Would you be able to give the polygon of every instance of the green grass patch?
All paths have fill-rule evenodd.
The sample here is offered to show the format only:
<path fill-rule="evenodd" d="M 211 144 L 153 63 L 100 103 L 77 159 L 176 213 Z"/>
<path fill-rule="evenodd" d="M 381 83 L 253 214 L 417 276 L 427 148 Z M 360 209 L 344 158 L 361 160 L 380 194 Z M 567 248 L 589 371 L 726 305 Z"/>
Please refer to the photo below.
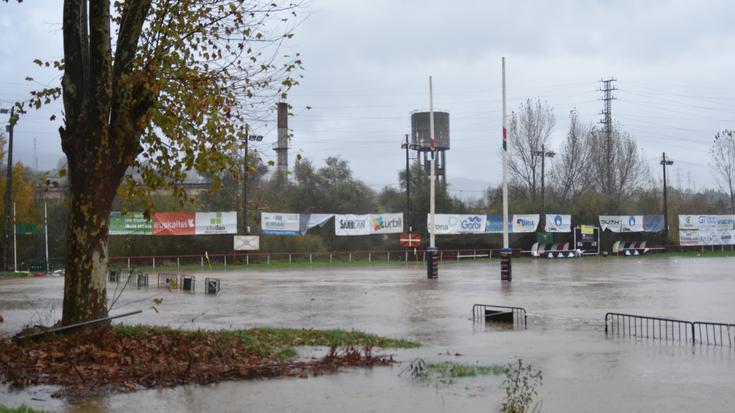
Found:
<path fill-rule="evenodd" d="M 440 363 L 433 363 L 427 364 L 427 369 L 438 374 L 443 379 L 448 379 L 479 376 L 496 375 L 504 375 L 508 370 L 508 366 L 498 365 L 470 365 L 451 362 L 442 362 Z"/>
<path fill-rule="evenodd" d="M 243 330 L 221 330 L 222 335 L 236 338 L 257 348 L 263 348 L 307 346 L 366 346 L 386 348 L 411 348 L 420 347 L 418 343 L 405 340 L 389 338 L 356 331 L 303 329 L 281 328 L 272 328 L 265 327 Z"/>
<path fill-rule="evenodd" d="M 282 360 L 286 360 L 293 359 L 298 357 L 298 352 L 292 348 L 288 347 L 284 348 L 282 348 L 277 351 L 274 356 L 277 359 Z"/>
<path fill-rule="evenodd" d="M 137 338 L 163 334 L 176 334 L 188 339 L 205 335 L 211 335 L 216 341 L 214 348 L 225 348 L 236 340 L 246 346 L 248 350 L 265 356 L 269 355 L 282 360 L 293 358 L 299 355 L 292 347 L 307 346 L 346 347 L 350 346 L 361 347 L 366 346 L 384 348 L 411 348 L 420 347 L 419 343 L 400 339 L 396 339 L 355 331 L 282 328 L 271 328 L 265 327 L 240 330 L 198 331 L 177 330 L 166 327 L 117 324 L 112 326 L 112 333 L 119 337 L 133 337 Z"/>
<path fill-rule="evenodd" d="M 0 413 L 41 413 L 44 411 L 32 409 L 24 404 L 20 406 L 15 408 L 10 408 L 3 405 L 0 405 Z"/>

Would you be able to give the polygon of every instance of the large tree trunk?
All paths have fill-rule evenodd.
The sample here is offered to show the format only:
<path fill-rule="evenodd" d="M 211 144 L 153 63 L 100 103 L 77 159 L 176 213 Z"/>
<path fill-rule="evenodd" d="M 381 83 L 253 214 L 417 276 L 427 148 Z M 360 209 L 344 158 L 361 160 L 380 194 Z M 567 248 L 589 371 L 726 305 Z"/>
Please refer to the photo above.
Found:
<path fill-rule="evenodd" d="M 73 167 L 71 162 L 69 177 L 71 184 L 70 216 L 67 236 L 65 281 L 62 324 L 66 325 L 83 321 L 107 316 L 106 297 L 106 279 L 108 260 L 108 221 L 115 190 L 121 181 L 109 182 L 107 174 L 94 173 L 90 174 L 88 169 L 79 166 L 78 162 Z"/>
<path fill-rule="evenodd" d="M 66 252 L 64 297 L 62 321 L 64 325 L 106 316 L 106 278 L 108 258 L 108 222 L 113 200 L 125 173 L 141 150 L 140 137 L 148 119 L 147 113 L 153 102 L 152 94 L 146 87 L 147 78 L 144 73 L 137 72 L 133 63 L 142 27 L 152 0 L 129 0 L 124 4 L 113 66 L 110 32 L 110 0 L 65 0 L 63 21 L 64 43 L 64 76 L 62 81 L 66 127 L 60 128 L 62 148 L 67 157 L 71 199 Z"/>

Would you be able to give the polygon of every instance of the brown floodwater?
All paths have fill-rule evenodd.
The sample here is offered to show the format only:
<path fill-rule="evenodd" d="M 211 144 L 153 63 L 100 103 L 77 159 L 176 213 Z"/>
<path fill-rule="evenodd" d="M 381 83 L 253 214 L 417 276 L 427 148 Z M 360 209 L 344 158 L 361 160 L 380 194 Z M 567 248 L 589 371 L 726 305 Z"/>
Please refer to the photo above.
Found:
<path fill-rule="evenodd" d="M 424 267 L 412 265 L 301 268 L 290 270 L 254 269 L 213 273 L 196 273 L 197 291 L 191 294 L 156 288 L 154 273 L 148 289 L 127 288 L 111 313 L 142 309 L 144 313 L 121 320 L 126 323 L 145 323 L 191 329 L 245 328 L 259 326 L 352 329 L 422 342 L 422 348 L 406 350 L 384 350 L 404 362 L 396 366 L 370 369 L 348 369 L 337 374 L 317 377 L 228 382 L 204 386 L 194 385 L 107 396 L 73 402 L 51 399 L 48 386 L 15 391 L 0 386 L 0 403 L 14 406 L 22 403 L 50 411 L 77 412 L 123 412 L 142 407 L 148 412 L 225 412 L 248 411 L 281 412 L 363 412 L 410 411 L 423 412 L 494 412 L 503 396 L 500 375 L 457 379 L 447 383 L 435 379 L 419 380 L 400 373 L 412 359 L 421 358 L 429 362 L 448 360 L 468 364 L 505 364 L 519 357 L 544 371 L 544 382 L 538 393 L 544 412 L 730 412 L 735 411 L 735 348 L 605 336 L 603 316 L 611 311 L 679 319 L 735 323 L 735 258 L 588 258 L 563 260 L 515 260 L 512 284 L 500 283 L 498 262 L 442 263 L 438 280 L 426 280 Z M 49 324 L 60 317 L 63 278 L 0 280 L 0 313 L 4 318 L 0 333 L 14 333 L 26 324 Z M 471 310 L 474 303 L 519 306 L 528 310 L 528 329 L 502 329 L 473 323 Z M 222 278 L 222 293 L 216 297 L 203 295 L 203 281 L 206 276 Z M 151 308 L 155 297 L 164 298 L 157 312 Z M 116 284 L 109 284 L 111 298 Z"/>

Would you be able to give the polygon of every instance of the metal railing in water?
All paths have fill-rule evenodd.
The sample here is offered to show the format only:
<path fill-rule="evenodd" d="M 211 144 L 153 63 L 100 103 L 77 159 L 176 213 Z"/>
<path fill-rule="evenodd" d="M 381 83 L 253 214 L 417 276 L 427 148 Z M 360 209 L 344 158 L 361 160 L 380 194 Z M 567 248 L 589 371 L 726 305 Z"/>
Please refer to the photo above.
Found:
<path fill-rule="evenodd" d="M 703 344 L 735 347 L 735 324 L 720 323 L 695 321 L 691 323 L 696 334 L 697 343 Z"/>
<path fill-rule="evenodd" d="M 605 316 L 605 333 L 610 334 L 675 342 L 684 342 L 694 344 L 700 344 L 735 347 L 735 325 L 723 323 L 692 321 L 619 313 L 608 312 Z"/>
<path fill-rule="evenodd" d="M 527 328 L 527 313 L 525 309 L 521 307 L 506 306 L 485 304 L 474 304 L 472 309 L 473 315 L 473 321 L 479 321 L 483 322 L 494 316 L 487 316 L 487 310 L 494 312 L 512 312 L 513 318 L 513 324 Z"/>

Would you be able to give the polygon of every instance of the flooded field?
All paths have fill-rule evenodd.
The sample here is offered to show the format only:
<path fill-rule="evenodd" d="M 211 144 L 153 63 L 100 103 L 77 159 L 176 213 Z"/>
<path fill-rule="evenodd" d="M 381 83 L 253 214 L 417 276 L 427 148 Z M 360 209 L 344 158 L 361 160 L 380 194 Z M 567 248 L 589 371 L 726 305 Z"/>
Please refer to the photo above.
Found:
<path fill-rule="evenodd" d="M 427 361 L 453 361 L 469 364 L 505 364 L 519 357 L 543 370 L 542 411 L 549 412 L 733 412 L 735 401 L 735 348 L 605 336 L 603 318 L 608 311 L 701 321 L 735 322 L 735 258 L 587 258 L 575 260 L 515 260 L 512 284 L 500 283 L 498 262 L 443 263 L 438 280 L 426 280 L 424 266 L 378 266 L 251 271 L 197 274 L 197 291 L 193 294 L 156 289 L 154 273 L 148 289 L 127 288 L 111 313 L 142 309 L 144 313 L 124 319 L 124 323 L 144 323 L 192 329 L 246 328 L 256 326 L 331 328 L 352 329 L 422 342 L 422 348 L 392 352 L 403 363 L 394 367 L 344 371 L 340 374 L 304 379 L 274 379 L 144 391 L 74 402 L 51 400 L 49 389 L 37 388 L 16 392 L 0 387 L 0 403 L 11 405 L 25 404 L 52 411 L 79 412 L 124 412 L 141 405 L 148 411 L 285 411 L 350 411 L 493 412 L 502 398 L 502 377 L 490 376 L 458 379 L 451 383 L 415 379 L 399 373 L 417 356 Z M 0 313 L 4 318 L 0 331 L 11 334 L 27 324 L 47 324 L 60 317 L 63 279 L 59 278 L 0 280 Z M 473 323 L 471 309 L 477 303 L 526 307 L 528 314 L 528 329 L 500 329 Z M 218 296 L 203 295 L 203 281 L 206 276 L 222 278 L 222 293 Z M 164 298 L 157 312 L 151 308 L 155 297 Z M 115 284 L 109 284 L 110 297 L 115 293 Z"/>

